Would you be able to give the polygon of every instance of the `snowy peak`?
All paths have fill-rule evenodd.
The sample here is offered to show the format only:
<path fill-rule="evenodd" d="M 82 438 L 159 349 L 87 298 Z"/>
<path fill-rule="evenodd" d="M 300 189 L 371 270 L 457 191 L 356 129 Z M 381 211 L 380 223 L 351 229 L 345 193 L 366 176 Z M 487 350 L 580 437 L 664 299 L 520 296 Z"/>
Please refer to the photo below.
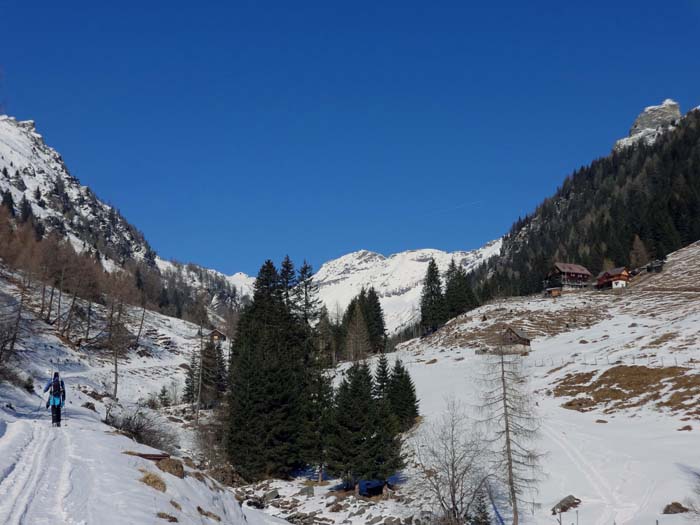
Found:
<path fill-rule="evenodd" d="M 427 266 L 431 258 L 435 260 L 441 272 L 446 270 L 452 259 L 469 272 L 491 257 L 500 253 L 501 243 L 500 239 L 472 251 L 445 252 L 435 249 L 425 249 L 405 251 L 388 256 L 365 250 L 358 251 L 324 263 L 314 277 L 319 287 L 320 296 L 332 316 L 343 312 L 352 298 L 358 294 L 362 288 L 374 287 L 378 294 L 384 311 L 387 329 L 390 333 L 396 331 L 418 319 L 420 293 Z"/>
<path fill-rule="evenodd" d="M 650 145 L 664 132 L 673 128 L 673 124 L 681 118 L 680 105 L 672 99 L 666 99 L 660 105 L 650 106 L 646 107 L 642 113 L 636 118 L 628 137 L 618 140 L 613 148 L 617 151 L 641 142 Z"/>

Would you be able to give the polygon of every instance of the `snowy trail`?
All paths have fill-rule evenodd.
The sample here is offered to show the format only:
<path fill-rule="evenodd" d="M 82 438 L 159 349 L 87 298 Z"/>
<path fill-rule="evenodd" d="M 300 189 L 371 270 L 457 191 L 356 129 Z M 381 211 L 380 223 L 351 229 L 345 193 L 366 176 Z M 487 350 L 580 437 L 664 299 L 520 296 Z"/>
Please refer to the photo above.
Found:
<path fill-rule="evenodd" d="M 58 523 L 68 525 L 112 525 L 160 523 L 159 512 L 177 516 L 181 523 L 210 523 L 201 515 L 200 508 L 220 516 L 223 523 L 235 525 L 262 525 L 281 522 L 251 509 L 242 509 L 232 493 L 215 484 L 211 479 L 200 480 L 197 476 L 178 477 L 159 471 L 153 462 L 123 453 L 127 451 L 155 452 L 151 448 L 140 445 L 103 424 L 96 413 L 84 408 L 69 408 L 70 418 L 60 428 L 51 426 L 50 417 L 44 409 L 36 410 L 37 397 L 6 390 L 0 384 L 0 396 L 5 395 L 15 408 L 8 411 L 0 407 L 0 525 L 46 525 Z M 167 486 L 162 492 L 140 482 L 145 471 L 157 473 Z"/>
<path fill-rule="evenodd" d="M 46 423 L 35 420 L 21 420 L 7 424 L 6 434 L 0 446 L 0 454 L 13 460 L 5 467 L 0 482 L 0 522 L 9 525 L 51 523 L 55 522 L 56 516 L 63 516 L 63 523 L 69 523 L 62 508 L 64 480 L 68 477 L 66 471 L 70 466 L 65 460 L 65 452 L 67 433 Z"/>
<path fill-rule="evenodd" d="M 577 448 L 569 442 L 565 432 L 559 429 L 555 429 L 550 425 L 546 425 L 542 427 L 543 433 L 566 454 L 571 463 L 588 482 L 590 487 L 597 495 L 600 501 L 604 506 L 603 512 L 599 516 L 594 525 L 606 525 L 614 522 L 616 516 L 615 511 L 620 505 L 604 476 L 589 462 Z"/>

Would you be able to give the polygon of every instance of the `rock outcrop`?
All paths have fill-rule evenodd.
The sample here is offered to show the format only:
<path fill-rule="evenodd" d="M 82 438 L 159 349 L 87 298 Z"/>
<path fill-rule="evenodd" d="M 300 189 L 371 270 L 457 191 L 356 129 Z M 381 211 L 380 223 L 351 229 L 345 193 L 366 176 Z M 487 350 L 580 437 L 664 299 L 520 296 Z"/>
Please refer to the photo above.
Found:
<path fill-rule="evenodd" d="M 617 151 L 636 144 L 642 142 L 648 145 L 653 143 L 661 134 L 673 128 L 674 123 L 681 118 L 680 107 L 678 103 L 670 99 L 665 99 L 661 105 L 646 107 L 642 113 L 637 117 L 627 137 L 617 141 L 614 148 Z"/>

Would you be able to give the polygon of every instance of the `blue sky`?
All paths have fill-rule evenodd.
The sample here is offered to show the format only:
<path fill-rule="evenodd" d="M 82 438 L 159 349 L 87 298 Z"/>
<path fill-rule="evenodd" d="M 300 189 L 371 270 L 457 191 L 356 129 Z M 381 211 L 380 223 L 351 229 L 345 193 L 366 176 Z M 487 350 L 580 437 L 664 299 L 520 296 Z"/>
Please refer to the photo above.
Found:
<path fill-rule="evenodd" d="M 587 3 L 586 8 L 565 2 L 503 2 L 488 8 L 469 8 L 466 2 L 163 2 L 33 2 L 0 0 L 0 100 L 7 114 L 37 121 L 37 129 L 64 157 L 71 172 L 140 228 L 161 256 L 200 263 L 227 272 L 255 272 L 265 258 L 307 258 L 317 267 L 326 260 L 362 248 L 387 253 L 425 247 L 453 250 L 475 248 L 505 232 L 518 216 L 528 213 L 574 169 L 608 153 L 614 141 L 626 134 L 639 110 L 669 97 L 678 100 L 684 112 L 700 103 L 700 1 Z"/>

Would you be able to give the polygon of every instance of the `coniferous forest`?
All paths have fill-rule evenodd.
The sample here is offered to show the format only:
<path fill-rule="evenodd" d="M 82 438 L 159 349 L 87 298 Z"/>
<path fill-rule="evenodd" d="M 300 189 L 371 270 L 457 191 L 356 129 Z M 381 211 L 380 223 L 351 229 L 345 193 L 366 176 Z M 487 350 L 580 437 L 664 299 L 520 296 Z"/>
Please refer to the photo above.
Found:
<path fill-rule="evenodd" d="M 224 431 L 226 456 L 239 474 L 249 481 L 273 476 L 286 478 L 309 466 L 317 469 L 319 478 L 327 472 L 342 478 L 348 487 L 358 489 L 361 480 L 386 481 L 402 467 L 400 433 L 412 428 L 418 414 L 418 402 L 412 379 L 399 360 L 391 367 L 382 352 L 384 347 L 383 317 L 376 293 L 363 291 L 351 304 L 341 326 L 329 322 L 327 312 L 320 307 L 308 264 L 295 273 L 293 263 L 287 257 L 278 271 L 272 261 L 266 261 L 258 272 L 252 302 L 243 309 L 232 348 L 227 403 L 219 413 Z M 334 345 L 339 333 L 343 348 L 352 346 L 353 350 L 344 350 L 352 359 L 337 387 L 333 386 L 332 367 L 338 358 Z M 375 352 L 381 353 L 376 370 L 373 374 L 364 358 Z"/>
<path fill-rule="evenodd" d="M 585 265 L 593 274 L 617 266 L 638 267 L 700 239 L 700 110 L 695 110 L 679 121 L 676 129 L 663 134 L 650 146 L 642 142 L 595 161 L 570 175 L 554 195 L 546 200 L 530 215 L 515 222 L 505 238 L 501 256 L 490 261 L 472 276 L 474 282 L 480 284 L 480 297 L 484 300 L 492 296 L 522 295 L 541 291 L 544 276 L 554 261 L 575 262 Z"/>

